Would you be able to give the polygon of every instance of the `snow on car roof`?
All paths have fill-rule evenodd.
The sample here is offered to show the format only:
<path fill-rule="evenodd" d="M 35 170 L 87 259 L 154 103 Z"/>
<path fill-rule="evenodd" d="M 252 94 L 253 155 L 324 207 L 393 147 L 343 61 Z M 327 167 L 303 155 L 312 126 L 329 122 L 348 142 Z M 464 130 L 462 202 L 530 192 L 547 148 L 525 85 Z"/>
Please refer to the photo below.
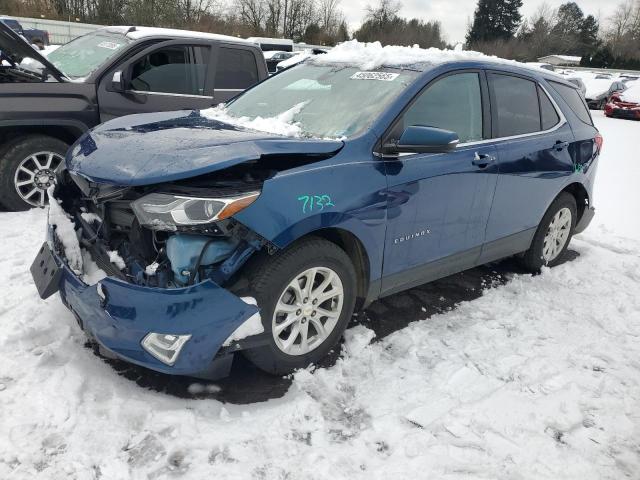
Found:
<path fill-rule="evenodd" d="M 137 40 L 143 38 L 154 36 L 166 36 L 175 37 L 196 38 L 234 42 L 248 44 L 254 44 L 251 41 L 236 37 L 211 33 L 164 28 L 155 27 L 127 26 L 112 26 L 103 28 L 107 31 L 121 33 L 132 39 Z"/>
<path fill-rule="evenodd" d="M 493 56 L 489 56 L 476 51 L 446 50 L 435 48 L 424 49 L 417 46 L 410 47 L 402 46 L 382 46 L 379 42 L 363 43 L 356 40 L 351 40 L 338 45 L 325 54 L 314 56 L 309 62 L 316 65 L 342 63 L 355 66 L 363 70 L 372 70 L 384 66 L 392 67 L 422 64 L 434 64 L 457 61 L 472 60 L 493 62 L 531 68 L 522 63 Z"/>
<path fill-rule="evenodd" d="M 621 100 L 628 102 L 640 103 L 640 82 L 636 81 L 629 84 L 630 85 L 620 96 Z"/>
<path fill-rule="evenodd" d="M 588 78 L 582 77 L 583 81 L 585 84 L 586 90 L 585 97 L 589 99 L 595 99 L 600 96 L 608 92 L 611 85 L 615 80 L 611 78 L 605 79 Z"/>

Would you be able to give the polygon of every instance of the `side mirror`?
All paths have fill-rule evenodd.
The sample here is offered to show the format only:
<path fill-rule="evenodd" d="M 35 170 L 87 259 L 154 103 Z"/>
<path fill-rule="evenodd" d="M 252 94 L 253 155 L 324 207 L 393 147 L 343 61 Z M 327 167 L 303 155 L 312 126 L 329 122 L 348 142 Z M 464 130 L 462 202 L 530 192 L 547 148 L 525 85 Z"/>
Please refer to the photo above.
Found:
<path fill-rule="evenodd" d="M 113 75 L 111 82 L 111 89 L 116 92 L 120 92 L 120 93 L 125 91 L 125 83 L 123 77 L 123 72 L 121 71 L 116 71 Z"/>
<path fill-rule="evenodd" d="M 459 138 L 456 132 L 433 127 L 413 125 L 406 128 L 397 143 L 385 145 L 385 153 L 445 153 L 454 150 L 459 142 Z"/>

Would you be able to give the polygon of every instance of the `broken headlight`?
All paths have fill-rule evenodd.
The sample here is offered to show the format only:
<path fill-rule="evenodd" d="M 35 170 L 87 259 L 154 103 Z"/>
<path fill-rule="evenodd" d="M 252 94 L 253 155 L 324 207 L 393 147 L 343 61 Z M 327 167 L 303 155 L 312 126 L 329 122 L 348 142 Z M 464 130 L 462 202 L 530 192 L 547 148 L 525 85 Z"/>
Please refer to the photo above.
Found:
<path fill-rule="evenodd" d="M 256 200 L 261 192 L 249 192 L 237 196 L 213 198 L 201 198 L 161 193 L 152 193 L 132 202 L 132 207 L 139 222 L 143 226 L 156 230 L 176 231 L 179 226 L 188 226 L 201 225 L 228 218 L 247 207 Z"/>

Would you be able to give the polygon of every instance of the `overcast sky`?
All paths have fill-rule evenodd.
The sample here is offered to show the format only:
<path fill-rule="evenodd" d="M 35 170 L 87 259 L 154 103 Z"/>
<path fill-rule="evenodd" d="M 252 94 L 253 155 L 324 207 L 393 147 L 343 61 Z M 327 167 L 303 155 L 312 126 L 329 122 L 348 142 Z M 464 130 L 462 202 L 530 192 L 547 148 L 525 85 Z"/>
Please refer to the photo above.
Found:
<path fill-rule="evenodd" d="M 424 20 L 440 20 L 444 34 L 448 42 L 453 43 L 464 40 L 468 23 L 472 18 L 478 0 L 401 0 L 402 8 L 399 14 L 403 17 L 410 18 L 414 17 Z M 349 27 L 353 30 L 357 29 L 365 13 L 366 6 L 370 4 L 377 5 L 380 0 L 341 0 L 341 7 L 346 17 Z M 575 0 L 586 15 L 592 14 L 604 22 L 614 11 L 619 1 L 615 0 Z M 525 18 L 531 16 L 543 2 L 543 0 L 524 0 L 521 12 Z M 567 0 L 546 0 L 551 7 L 556 8 Z"/>

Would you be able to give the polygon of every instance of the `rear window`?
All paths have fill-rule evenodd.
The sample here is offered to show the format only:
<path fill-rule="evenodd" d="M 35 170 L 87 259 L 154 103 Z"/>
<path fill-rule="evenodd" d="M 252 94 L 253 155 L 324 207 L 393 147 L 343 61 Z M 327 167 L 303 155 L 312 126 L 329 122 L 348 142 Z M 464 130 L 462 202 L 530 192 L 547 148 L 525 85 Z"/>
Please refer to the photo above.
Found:
<path fill-rule="evenodd" d="M 541 119 L 536 82 L 514 76 L 498 74 L 490 74 L 489 79 L 497 110 L 496 120 L 498 137 L 507 137 L 541 131 Z"/>
<path fill-rule="evenodd" d="M 583 122 L 589 125 L 594 125 L 585 101 L 579 91 L 572 87 L 553 81 L 549 81 L 549 83 L 556 92 L 558 92 L 576 115 Z"/>
<path fill-rule="evenodd" d="M 221 47 L 219 50 L 215 79 L 215 89 L 245 89 L 253 85 L 258 82 L 258 74 L 256 61 L 253 53 L 247 50 Z"/>

